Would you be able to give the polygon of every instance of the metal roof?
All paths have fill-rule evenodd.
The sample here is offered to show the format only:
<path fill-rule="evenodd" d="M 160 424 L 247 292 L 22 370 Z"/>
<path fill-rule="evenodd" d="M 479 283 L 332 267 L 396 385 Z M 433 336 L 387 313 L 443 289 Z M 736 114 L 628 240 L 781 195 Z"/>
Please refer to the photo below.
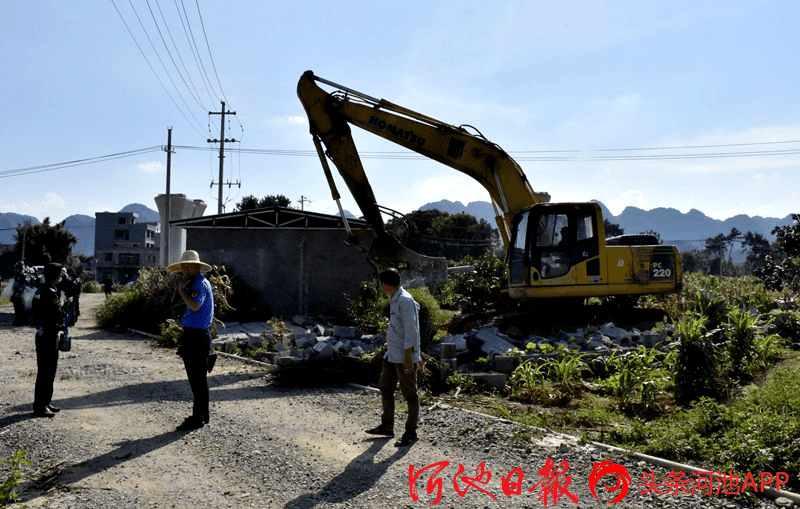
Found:
<path fill-rule="evenodd" d="M 320 230 L 345 229 L 343 218 L 339 216 L 311 212 L 277 206 L 267 208 L 255 209 L 223 214 L 183 219 L 170 221 L 170 225 L 186 228 L 209 229 L 310 229 Z M 348 218 L 348 223 L 351 228 L 358 229 L 364 228 L 368 225 L 365 220 Z"/>

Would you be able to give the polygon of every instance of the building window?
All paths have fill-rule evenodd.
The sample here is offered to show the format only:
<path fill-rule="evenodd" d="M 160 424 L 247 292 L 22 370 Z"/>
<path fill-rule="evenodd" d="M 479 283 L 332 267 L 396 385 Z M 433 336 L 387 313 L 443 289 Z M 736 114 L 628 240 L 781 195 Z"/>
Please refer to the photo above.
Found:
<path fill-rule="evenodd" d="M 120 254 L 119 261 L 119 265 L 124 266 L 139 266 L 139 254 Z"/>
<path fill-rule="evenodd" d="M 108 262 L 112 262 L 113 260 L 113 254 L 111 253 L 105 253 L 104 256 L 104 261 Z"/>
<path fill-rule="evenodd" d="M 129 240 L 129 231 L 127 230 L 115 230 L 115 240 Z"/>
<path fill-rule="evenodd" d="M 126 225 L 126 218 L 123 216 L 118 218 L 118 224 L 124 225 L 125 223 Z"/>

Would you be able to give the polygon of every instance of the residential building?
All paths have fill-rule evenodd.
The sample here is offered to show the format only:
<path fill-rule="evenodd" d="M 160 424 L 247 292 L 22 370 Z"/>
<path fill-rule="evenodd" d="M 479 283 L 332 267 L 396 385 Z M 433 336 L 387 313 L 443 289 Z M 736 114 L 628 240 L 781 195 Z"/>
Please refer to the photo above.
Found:
<path fill-rule="evenodd" d="M 95 240 L 94 253 L 97 260 L 95 274 L 96 279 L 101 281 L 109 277 L 116 283 L 127 283 L 136 277 L 140 268 L 157 265 L 159 257 L 159 222 L 149 222 L 139 223 L 137 212 L 97 212 L 95 216 Z"/>

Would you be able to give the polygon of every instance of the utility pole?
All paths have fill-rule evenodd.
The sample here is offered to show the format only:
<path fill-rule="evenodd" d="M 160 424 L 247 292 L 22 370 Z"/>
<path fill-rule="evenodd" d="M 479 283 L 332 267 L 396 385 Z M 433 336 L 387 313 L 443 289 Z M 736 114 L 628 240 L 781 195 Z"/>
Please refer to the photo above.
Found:
<path fill-rule="evenodd" d="M 298 201 L 301 205 L 301 211 L 304 210 L 304 203 L 306 202 L 311 203 L 311 200 L 306 197 L 302 195 Z"/>
<path fill-rule="evenodd" d="M 223 214 L 223 186 L 225 183 L 223 178 L 224 172 L 224 146 L 225 142 L 234 143 L 238 141 L 232 138 L 227 140 L 224 136 L 225 124 L 225 118 L 226 114 L 231 115 L 236 115 L 236 111 L 226 111 L 226 105 L 224 101 L 221 101 L 221 112 L 209 112 L 209 115 L 221 115 L 220 132 L 220 139 L 207 139 L 208 143 L 220 143 L 219 154 L 219 180 L 217 184 L 219 186 L 218 197 L 218 214 Z M 233 184 L 232 182 L 227 182 L 229 186 Z M 211 186 L 216 184 L 212 181 Z M 238 181 L 235 184 L 240 185 Z"/>
<path fill-rule="evenodd" d="M 168 265 L 170 262 L 169 258 L 170 254 L 170 226 L 169 222 L 171 218 L 171 197 L 170 193 L 171 177 L 171 154 L 173 153 L 172 146 L 172 129 L 171 126 L 168 130 L 168 140 L 166 150 L 167 154 L 166 175 L 166 218 L 165 225 L 162 225 L 163 237 L 164 235 L 166 256 L 165 265 Z"/>

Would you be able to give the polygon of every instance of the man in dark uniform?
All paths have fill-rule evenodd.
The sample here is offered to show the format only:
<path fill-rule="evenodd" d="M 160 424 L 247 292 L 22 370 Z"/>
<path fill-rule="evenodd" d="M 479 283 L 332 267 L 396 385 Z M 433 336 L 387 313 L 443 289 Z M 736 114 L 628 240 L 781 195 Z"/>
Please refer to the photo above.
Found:
<path fill-rule="evenodd" d="M 52 417 L 60 410 L 51 404 L 53 392 L 53 386 L 56 373 L 59 355 L 59 332 L 64 329 L 64 317 L 62 313 L 59 293 L 57 287 L 62 275 L 62 265 L 57 263 L 48 263 L 44 268 L 44 282 L 40 284 L 32 303 L 33 318 L 37 326 L 37 331 L 35 341 L 37 360 L 37 371 L 33 409 L 34 415 L 38 417 Z"/>

